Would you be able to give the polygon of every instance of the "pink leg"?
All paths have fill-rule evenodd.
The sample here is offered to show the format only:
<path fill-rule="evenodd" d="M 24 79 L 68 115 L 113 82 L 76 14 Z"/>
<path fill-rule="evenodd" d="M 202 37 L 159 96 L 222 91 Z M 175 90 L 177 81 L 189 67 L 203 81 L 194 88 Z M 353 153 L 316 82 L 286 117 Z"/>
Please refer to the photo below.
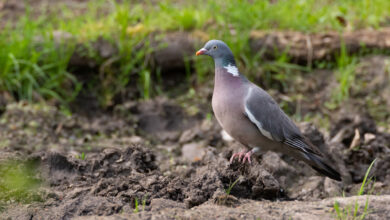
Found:
<path fill-rule="evenodd" d="M 236 158 L 237 157 L 239 162 L 240 160 L 241 162 L 242 157 L 245 155 L 245 151 L 242 151 L 238 153 L 234 153 L 230 159 L 230 163 L 232 163 L 235 157 Z"/>
<path fill-rule="evenodd" d="M 247 159 L 250 165 L 251 163 L 251 157 L 254 152 L 252 151 L 254 150 L 249 150 L 251 151 L 248 151 L 245 155 L 243 159 L 243 160 L 242 164 L 243 162 L 244 164 Z"/>
<path fill-rule="evenodd" d="M 230 159 L 230 163 L 232 163 L 234 159 L 234 158 L 238 157 L 238 159 L 239 163 L 242 159 L 242 163 L 245 163 L 246 159 L 251 165 L 251 156 L 254 152 L 254 150 L 250 150 L 246 152 L 244 151 L 242 151 L 238 153 L 234 153 Z"/>

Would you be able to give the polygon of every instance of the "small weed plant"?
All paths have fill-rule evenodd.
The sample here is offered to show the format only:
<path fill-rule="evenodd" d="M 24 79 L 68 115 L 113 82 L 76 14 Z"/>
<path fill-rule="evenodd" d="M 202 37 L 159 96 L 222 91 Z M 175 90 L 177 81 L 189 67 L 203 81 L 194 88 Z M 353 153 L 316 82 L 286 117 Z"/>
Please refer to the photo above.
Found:
<path fill-rule="evenodd" d="M 334 204 L 334 209 L 337 215 L 337 219 L 343 220 L 356 219 L 364 220 L 367 215 L 369 211 L 368 209 L 369 203 L 369 196 L 372 192 L 368 192 L 368 195 L 365 202 L 364 209 L 360 211 L 360 215 L 359 212 L 359 205 L 357 201 L 356 200 L 354 205 L 348 205 L 344 208 L 341 208 L 339 203 L 336 200 Z M 369 185 L 371 181 L 371 178 L 368 178 L 370 171 L 376 160 L 376 158 L 370 165 L 367 170 L 365 174 L 364 178 L 359 191 L 358 190 L 357 196 L 361 196 L 366 190 L 367 185 Z"/>

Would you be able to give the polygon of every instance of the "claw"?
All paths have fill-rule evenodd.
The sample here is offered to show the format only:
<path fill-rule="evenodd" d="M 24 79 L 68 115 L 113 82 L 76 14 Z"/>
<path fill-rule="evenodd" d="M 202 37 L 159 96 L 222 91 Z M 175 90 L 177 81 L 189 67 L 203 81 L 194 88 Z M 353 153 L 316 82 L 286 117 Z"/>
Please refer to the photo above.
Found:
<path fill-rule="evenodd" d="M 245 155 L 243 159 L 243 163 L 245 163 L 245 160 L 248 160 L 248 163 L 251 164 L 251 156 L 253 153 L 251 149 L 250 151 L 248 151 Z"/>
<path fill-rule="evenodd" d="M 245 153 L 246 152 L 240 152 L 239 159 L 238 161 L 241 162 L 243 160 Z"/>
<path fill-rule="evenodd" d="M 250 165 L 251 163 L 251 156 L 254 152 L 251 150 L 247 152 L 243 151 L 238 153 L 234 153 L 230 159 L 230 163 L 232 163 L 234 159 L 234 158 L 238 157 L 238 161 L 243 163 L 247 160 Z"/>
<path fill-rule="evenodd" d="M 238 161 L 240 162 L 242 157 L 245 153 L 243 150 L 242 152 L 236 153 L 234 153 L 230 159 L 230 163 L 232 163 L 234 159 L 234 158 L 238 157 Z"/>

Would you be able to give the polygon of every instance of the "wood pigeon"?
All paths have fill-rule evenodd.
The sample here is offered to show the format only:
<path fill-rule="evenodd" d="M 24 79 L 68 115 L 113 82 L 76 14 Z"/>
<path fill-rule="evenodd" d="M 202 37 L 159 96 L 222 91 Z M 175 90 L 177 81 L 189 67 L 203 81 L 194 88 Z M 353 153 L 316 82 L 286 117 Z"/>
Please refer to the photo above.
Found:
<path fill-rule="evenodd" d="M 251 82 L 243 75 L 238 71 L 233 54 L 230 49 L 223 41 L 217 40 L 209 40 L 203 48 L 196 52 L 196 55 L 207 55 L 213 57 L 215 64 L 215 82 L 212 100 L 212 107 L 215 115 L 219 123 L 226 132 L 236 140 L 252 150 L 233 154 L 230 160 L 231 163 L 237 156 L 239 162 L 242 158 L 243 163 L 247 160 L 251 164 L 251 155 L 257 152 L 261 149 L 266 151 L 268 150 L 285 153 L 305 162 L 318 172 L 340 182 L 341 178 L 339 172 L 332 168 L 328 161 L 318 148 L 311 143 L 308 139 L 304 137 L 298 128 L 294 123 L 283 111 L 270 95 L 261 88 Z"/>

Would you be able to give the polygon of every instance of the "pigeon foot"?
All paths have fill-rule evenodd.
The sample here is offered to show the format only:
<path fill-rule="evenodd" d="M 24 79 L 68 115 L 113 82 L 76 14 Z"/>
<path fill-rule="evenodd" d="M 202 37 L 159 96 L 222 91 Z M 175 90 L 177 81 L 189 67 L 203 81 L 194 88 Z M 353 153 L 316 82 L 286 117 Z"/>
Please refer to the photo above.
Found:
<path fill-rule="evenodd" d="M 241 162 L 242 159 L 242 163 L 245 163 L 246 161 L 247 160 L 250 165 L 251 163 L 251 157 L 254 152 L 252 151 L 254 150 L 250 150 L 246 152 L 244 151 L 242 151 L 238 153 L 234 153 L 230 159 L 230 163 L 232 163 L 237 156 L 239 162 Z"/>

